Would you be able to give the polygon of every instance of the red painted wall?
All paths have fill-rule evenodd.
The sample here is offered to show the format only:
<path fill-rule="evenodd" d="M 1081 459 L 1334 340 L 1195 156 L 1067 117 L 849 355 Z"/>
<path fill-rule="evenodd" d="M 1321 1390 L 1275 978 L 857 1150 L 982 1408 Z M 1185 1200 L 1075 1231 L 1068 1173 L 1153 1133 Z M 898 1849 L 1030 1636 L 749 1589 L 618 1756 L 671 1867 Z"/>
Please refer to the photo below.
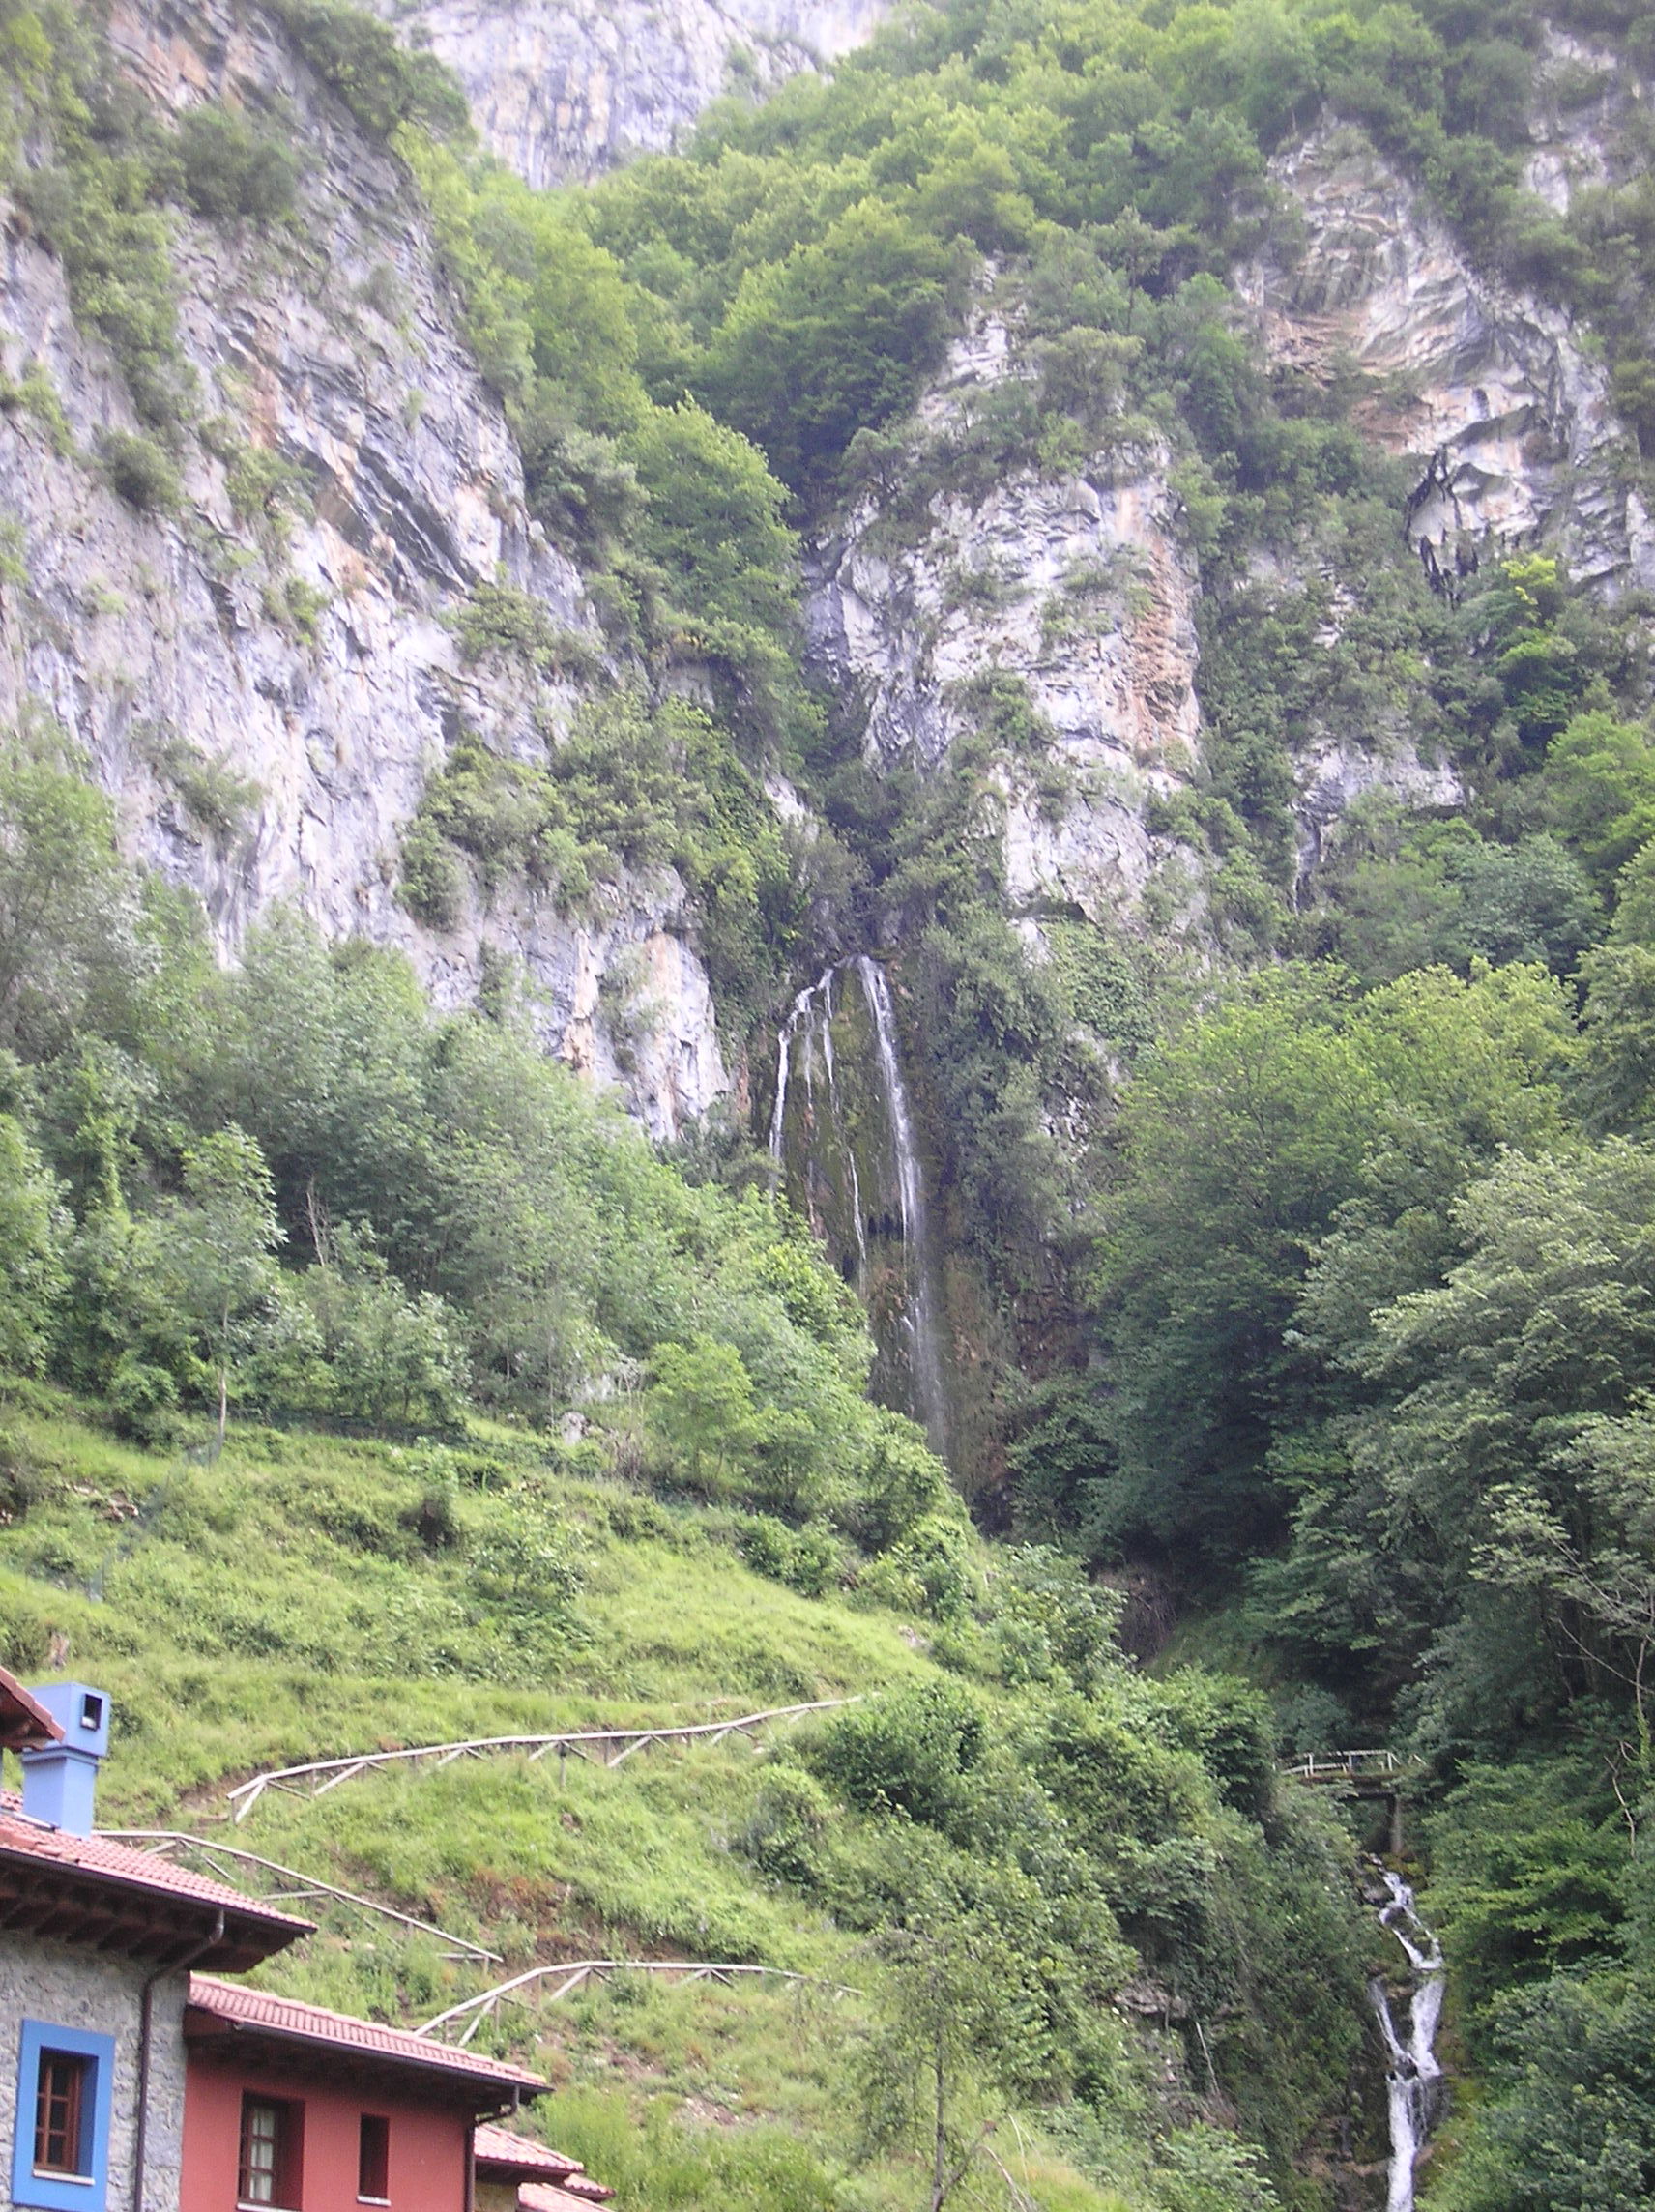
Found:
<path fill-rule="evenodd" d="M 390 2202 L 392 2212 L 466 2212 L 471 2123 L 466 2115 L 442 2106 L 402 2103 L 376 2090 L 341 2089 L 313 2082 L 297 2074 L 268 2075 L 191 2055 L 188 2062 L 182 2165 L 181 2212 L 236 2212 L 242 2101 L 245 2091 L 305 2106 L 299 2212 L 356 2212 L 361 2114 L 373 2111 L 390 2118 Z"/>

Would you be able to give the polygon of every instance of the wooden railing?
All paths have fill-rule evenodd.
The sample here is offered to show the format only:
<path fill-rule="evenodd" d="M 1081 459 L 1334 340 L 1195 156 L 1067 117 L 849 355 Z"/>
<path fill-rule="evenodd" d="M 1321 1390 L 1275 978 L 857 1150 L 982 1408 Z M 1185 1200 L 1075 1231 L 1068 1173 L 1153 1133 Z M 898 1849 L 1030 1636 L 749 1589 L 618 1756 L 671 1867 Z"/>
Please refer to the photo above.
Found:
<path fill-rule="evenodd" d="M 395 1749 L 305 1763 L 258 1774 L 226 1792 L 236 1822 L 244 1820 L 266 1791 L 274 1790 L 312 1800 L 363 1773 L 396 1766 L 437 1769 L 464 1759 L 516 1754 L 536 1762 L 555 1752 L 562 1762 L 572 1755 L 613 1769 L 646 1747 L 699 1742 L 716 1745 L 735 1735 L 751 1736 L 761 1728 L 859 1702 L 857 1698 L 839 1698 L 769 1709 L 717 1721 L 682 1727 L 649 1727 L 505 1736 Z"/>
<path fill-rule="evenodd" d="M 817 1977 L 763 1965 L 681 1961 L 588 1960 L 535 1967 L 449 2008 L 422 2024 L 416 2033 L 436 2037 L 439 2031 L 465 2023 L 456 2041 L 467 2046 L 485 2021 L 496 2017 L 504 2002 L 553 2003 L 589 1983 L 618 1974 L 642 1973 L 675 1978 L 683 1982 L 713 1981 L 729 1985 L 742 1978 L 765 1978 L 803 1988 L 817 1988 L 836 1996 L 862 1994 L 857 1990 Z"/>
<path fill-rule="evenodd" d="M 1321 1783 L 1354 1778 L 1375 1778 L 1393 1775 L 1401 1771 L 1404 1763 L 1396 1753 L 1388 1749 L 1367 1749 L 1307 1755 L 1283 1764 L 1280 1771 L 1285 1779 Z"/>
<path fill-rule="evenodd" d="M 230 1887 L 243 1887 L 242 1876 L 255 1869 L 264 1885 L 254 1893 L 261 1902 L 291 1906 L 327 1900 L 363 1914 L 378 1917 L 439 1940 L 452 1959 L 485 1965 L 501 1965 L 501 1957 L 486 1947 L 384 1905 L 247 1850 L 182 1831 L 99 1830 L 99 1835 L 170 1860 L 189 1858 Z"/>

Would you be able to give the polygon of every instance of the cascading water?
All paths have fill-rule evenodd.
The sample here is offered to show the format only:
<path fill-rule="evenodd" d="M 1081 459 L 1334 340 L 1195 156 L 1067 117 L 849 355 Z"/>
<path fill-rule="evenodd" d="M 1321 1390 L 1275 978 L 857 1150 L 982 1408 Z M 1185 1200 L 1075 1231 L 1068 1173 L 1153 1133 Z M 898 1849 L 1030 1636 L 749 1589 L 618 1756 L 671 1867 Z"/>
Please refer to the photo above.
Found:
<path fill-rule="evenodd" d="M 1384 1980 L 1377 1975 L 1370 1984 L 1370 1995 L 1386 2048 L 1391 2155 L 1386 2212 L 1413 2212 L 1416 2169 L 1435 2116 L 1441 2068 L 1434 2050 L 1445 1989 L 1444 1960 L 1437 1938 L 1418 1917 L 1412 1890 L 1396 1873 L 1381 1871 L 1389 1901 L 1379 1909 L 1379 1923 L 1398 1938 L 1416 1978 L 1407 2006 L 1407 2039 L 1399 2031 Z"/>
<path fill-rule="evenodd" d="M 947 1441 L 945 1397 L 933 1299 L 931 1237 L 921 1169 L 899 1059 L 888 980 L 883 967 L 865 954 L 855 962 L 875 1029 L 876 1045 L 892 1139 L 909 1293 L 904 1319 L 911 1341 L 911 1359 L 916 1403 L 935 1449 L 945 1454 Z"/>
<path fill-rule="evenodd" d="M 901 1064 L 889 980 L 879 961 L 864 954 L 831 967 L 797 996 L 780 1031 L 769 1137 L 773 1188 L 785 1183 L 868 1306 L 879 1353 L 875 1389 L 919 1418 L 938 1451 L 946 1451 L 946 1401 L 935 1290 L 935 1259 L 923 1171 Z M 864 1024 L 867 1049 L 842 1070 L 834 1039 L 836 1027 L 860 1042 L 858 1024 Z"/>
<path fill-rule="evenodd" d="M 779 1034 L 775 1092 L 769 1138 L 772 1191 L 779 1186 L 786 1167 L 787 1115 L 793 1056 L 797 1043 L 806 1097 L 806 1137 L 813 1146 L 818 1135 L 817 1078 L 820 1069 L 826 1093 L 826 1119 L 829 1132 L 842 1132 L 845 1119 L 840 1098 L 832 1032 L 834 1015 L 833 989 L 838 968 L 830 967 L 797 995 Z M 865 1268 L 868 1245 L 856 1151 L 847 1145 L 843 1151 L 848 1218 L 860 1274 Z M 812 1224 L 821 1235 L 825 1227 L 812 1207 Z"/>

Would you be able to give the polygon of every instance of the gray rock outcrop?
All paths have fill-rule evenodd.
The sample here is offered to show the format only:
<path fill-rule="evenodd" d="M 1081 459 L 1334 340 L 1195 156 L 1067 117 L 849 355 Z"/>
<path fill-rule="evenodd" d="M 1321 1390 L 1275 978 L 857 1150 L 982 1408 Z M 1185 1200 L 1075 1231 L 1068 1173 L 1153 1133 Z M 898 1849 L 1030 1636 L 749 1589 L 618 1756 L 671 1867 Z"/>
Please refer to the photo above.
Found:
<path fill-rule="evenodd" d="M 1358 131 L 1335 125 L 1277 160 L 1272 173 L 1302 221 L 1302 235 L 1238 272 L 1236 291 L 1259 319 L 1270 358 L 1324 377 L 1352 366 L 1367 383 L 1353 419 L 1381 448 L 1418 462 L 1421 471 L 1406 522 L 1428 568 L 1452 578 L 1482 547 L 1555 542 L 1575 576 L 1611 590 L 1655 582 L 1655 532 L 1631 477 L 1635 451 L 1611 406 L 1607 369 L 1563 312 L 1476 268 L 1442 220 Z"/>
<path fill-rule="evenodd" d="M 1101 919 L 1135 906 L 1164 852 L 1146 826 L 1146 800 L 1188 778 L 1199 753 L 1195 562 L 1178 525 L 1165 449 L 1150 445 L 1099 453 L 1087 471 L 1051 479 L 1032 467 L 1015 466 L 977 500 L 940 481 L 917 530 L 894 523 L 877 494 L 859 499 L 836 536 L 817 549 L 806 607 L 811 654 L 836 686 L 867 704 L 865 753 L 877 767 L 905 758 L 932 771 L 984 712 L 984 681 L 1020 684 L 1041 733 L 1033 760 L 1001 757 L 1007 893 L 1018 910 L 1053 901 Z M 997 381 L 1026 372 L 1007 325 L 992 312 L 979 317 L 916 412 L 906 468 L 923 472 L 936 440 Z"/>
<path fill-rule="evenodd" d="M 529 758 L 547 742 L 509 674 L 462 666 L 449 620 L 478 583 L 503 577 L 534 597 L 551 622 L 598 644 L 577 571 L 528 517 L 516 444 L 466 348 L 422 219 L 394 162 L 363 135 L 260 15 L 220 0 L 115 0 L 110 32 L 124 63 L 158 102 L 178 108 L 204 95 L 289 103 L 307 154 L 301 228 L 276 243 L 181 219 L 175 244 L 182 348 L 198 382 L 205 436 L 188 442 L 178 513 L 143 513 L 114 494 L 96 459 L 103 432 L 139 429 L 116 364 L 74 321 L 60 262 L 34 236 L 21 208 L 1 208 L 0 357 L 9 377 L 56 393 L 64 423 L 24 403 L 0 412 L 0 492 L 17 573 L 0 594 L 0 717 L 47 710 L 78 742 L 118 802 L 130 849 L 199 894 L 224 957 L 274 902 L 297 905 L 330 937 L 356 935 L 405 948 L 440 1006 L 472 1002 L 489 957 L 523 961 L 532 1016 L 548 1048 L 623 1090 L 632 1110 L 664 1136 L 728 1087 L 709 986 L 687 937 L 684 888 L 671 872 L 605 885 L 578 917 L 522 888 L 474 905 L 453 932 L 422 930 L 395 898 L 400 835 L 455 733 L 467 724 Z M 289 491 L 282 513 L 237 508 L 250 459 Z M 566 721 L 577 696 L 567 684 L 537 707 Z"/>
<path fill-rule="evenodd" d="M 866 39 L 890 8 L 890 0 L 676 0 L 667 8 L 646 0 L 381 0 L 382 7 L 408 32 L 425 41 L 464 84 L 480 135 L 491 151 L 537 188 L 564 180 L 588 180 L 630 156 L 672 148 L 711 102 L 730 90 L 763 95 L 795 73 L 836 58 Z"/>

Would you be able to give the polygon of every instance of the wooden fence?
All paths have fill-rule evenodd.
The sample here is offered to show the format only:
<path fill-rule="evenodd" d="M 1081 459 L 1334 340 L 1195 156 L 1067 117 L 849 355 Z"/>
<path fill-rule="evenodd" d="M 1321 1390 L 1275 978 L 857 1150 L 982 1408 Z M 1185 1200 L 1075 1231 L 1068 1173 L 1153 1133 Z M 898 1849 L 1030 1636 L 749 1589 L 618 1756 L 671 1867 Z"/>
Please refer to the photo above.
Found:
<path fill-rule="evenodd" d="M 504 2002 L 554 2003 L 591 1982 L 620 1974 L 642 1973 L 675 1978 L 682 1982 L 713 1981 L 731 1985 L 742 1978 L 766 1978 L 791 1985 L 820 1989 L 835 1996 L 862 1994 L 859 1991 L 816 1977 L 762 1965 L 682 1961 L 591 1960 L 537 1966 L 447 2009 L 422 2024 L 416 2033 L 435 2037 L 443 2030 L 460 2027 L 457 2043 L 467 2046 L 486 2020 L 495 2018 Z"/>
<path fill-rule="evenodd" d="M 486 1947 L 309 1875 L 238 1848 L 182 1831 L 99 1830 L 99 1835 L 174 1861 L 183 1857 L 195 1861 L 202 1870 L 234 1888 L 244 1887 L 244 1874 L 254 1869 L 264 1883 L 254 1894 L 263 1902 L 289 1906 L 327 1900 L 440 1940 L 450 1958 L 484 1965 L 501 1965 L 501 1957 Z"/>
<path fill-rule="evenodd" d="M 1400 1773 L 1404 1763 L 1395 1752 L 1387 1749 L 1368 1749 L 1306 1755 L 1283 1765 L 1280 1770 L 1285 1779 L 1318 1783 L 1353 1779 L 1376 1779 Z"/>
<path fill-rule="evenodd" d="M 536 1761 L 555 1753 L 562 1762 L 572 1755 L 614 1769 L 642 1749 L 660 1745 L 719 1744 L 734 1735 L 753 1736 L 758 1729 L 860 1702 L 856 1698 L 842 1698 L 768 1709 L 717 1721 L 682 1727 L 652 1727 L 504 1736 L 388 1750 L 305 1763 L 258 1774 L 226 1792 L 236 1822 L 241 1823 L 267 1791 L 277 1791 L 312 1800 L 365 1772 L 394 1767 L 443 1768 L 460 1760 L 515 1754 Z"/>

